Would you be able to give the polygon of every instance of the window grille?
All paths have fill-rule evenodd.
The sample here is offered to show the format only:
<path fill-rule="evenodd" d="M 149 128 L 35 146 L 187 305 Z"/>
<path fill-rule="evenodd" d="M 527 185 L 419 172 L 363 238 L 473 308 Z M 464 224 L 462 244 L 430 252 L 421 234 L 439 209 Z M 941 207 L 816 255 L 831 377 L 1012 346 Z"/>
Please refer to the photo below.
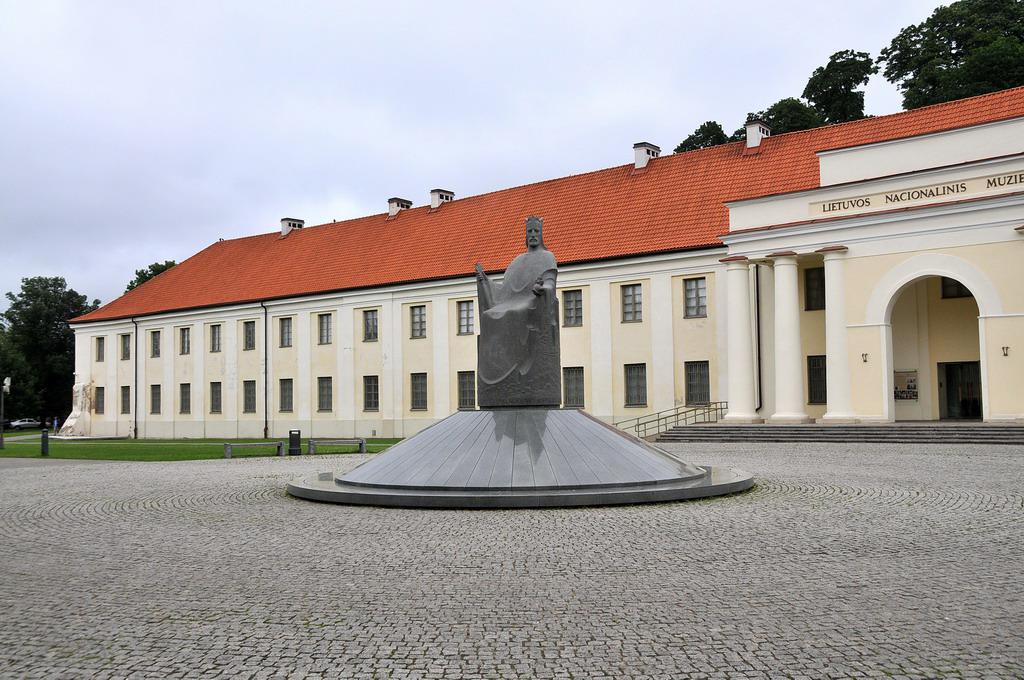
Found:
<path fill-rule="evenodd" d="M 367 375 L 363 377 L 363 411 L 379 411 L 379 377 L 376 375 Z"/>
<path fill-rule="evenodd" d="M 191 414 L 191 383 L 181 383 L 179 386 L 179 412 L 182 414 Z"/>
<path fill-rule="evenodd" d="M 220 324 L 215 324 L 210 327 L 210 353 L 219 353 L 221 350 L 221 332 L 222 328 Z"/>
<path fill-rule="evenodd" d="M 826 357 L 822 355 L 807 356 L 808 396 L 808 404 L 827 404 L 826 364 Z"/>
<path fill-rule="evenodd" d="M 150 387 L 151 392 L 150 397 L 150 414 L 161 414 L 161 390 L 160 385 L 155 384 Z"/>
<path fill-rule="evenodd" d="M 160 358 L 160 345 L 161 335 L 160 331 L 156 330 L 150 332 L 151 342 L 151 358 Z"/>
<path fill-rule="evenodd" d="M 289 378 L 285 379 L 279 379 L 279 412 L 292 412 L 293 408 L 293 380 Z"/>
<path fill-rule="evenodd" d="M 691 405 L 706 404 L 710 402 L 709 361 L 691 361 L 684 364 L 686 395 L 686 404 Z"/>
<path fill-rule="evenodd" d="M 410 380 L 411 410 L 427 410 L 428 406 L 427 391 L 427 373 L 411 373 Z"/>
<path fill-rule="evenodd" d="M 222 386 L 221 382 L 210 382 L 210 414 L 218 414 L 222 412 Z"/>
<path fill-rule="evenodd" d="M 97 415 L 101 415 L 105 413 L 105 387 L 101 386 L 96 386 L 94 393 L 94 411 Z"/>
<path fill-rule="evenodd" d="M 243 381 L 243 413 L 256 413 L 256 381 L 252 380 Z"/>
<path fill-rule="evenodd" d="M 123 334 L 118 337 L 120 337 L 120 354 L 122 360 L 129 360 L 131 357 L 131 334 Z"/>
<path fill-rule="evenodd" d="M 476 382 L 475 371 L 461 371 L 457 373 L 458 389 L 458 408 L 461 409 L 471 410 L 476 408 Z"/>
<path fill-rule="evenodd" d="M 96 349 L 95 362 L 103 362 L 105 359 L 105 337 L 96 337 Z"/>
<path fill-rule="evenodd" d="M 120 388 L 121 398 L 121 414 L 131 414 L 131 388 L 128 386 L 123 386 Z"/>
<path fill-rule="evenodd" d="M 584 367 L 563 367 L 563 406 L 567 408 L 584 408 Z"/>
<path fill-rule="evenodd" d="M 255 321 L 243 321 L 243 351 L 250 351 L 255 349 L 256 339 Z"/>
<path fill-rule="evenodd" d="M 646 364 L 628 364 L 624 366 L 625 378 L 625 406 L 630 407 L 640 407 L 647 406 Z"/>
<path fill-rule="evenodd" d="M 332 377 L 318 377 L 317 381 L 318 401 L 318 412 L 327 412 L 332 410 L 333 386 L 333 381 Z"/>

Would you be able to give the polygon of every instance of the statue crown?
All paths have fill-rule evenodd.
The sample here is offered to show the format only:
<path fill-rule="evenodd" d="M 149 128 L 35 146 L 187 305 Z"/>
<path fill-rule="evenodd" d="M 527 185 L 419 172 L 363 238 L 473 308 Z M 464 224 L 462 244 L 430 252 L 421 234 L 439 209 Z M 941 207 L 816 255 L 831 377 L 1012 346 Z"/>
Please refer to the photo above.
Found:
<path fill-rule="evenodd" d="M 526 221 L 526 226 L 528 227 L 532 225 L 536 226 L 539 228 L 543 228 L 543 218 L 536 216 L 529 216 Z"/>

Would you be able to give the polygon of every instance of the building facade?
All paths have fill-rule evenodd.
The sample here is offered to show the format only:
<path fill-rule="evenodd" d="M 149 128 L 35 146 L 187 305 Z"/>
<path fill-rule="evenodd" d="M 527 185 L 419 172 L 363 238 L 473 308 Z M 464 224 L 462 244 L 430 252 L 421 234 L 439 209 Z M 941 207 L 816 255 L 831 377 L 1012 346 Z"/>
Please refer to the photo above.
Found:
<path fill-rule="evenodd" d="M 636 144 L 633 164 L 458 200 L 451 191 L 433 190 L 429 207 L 391 198 L 387 214 L 305 228 L 301 220 L 282 219 L 281 232 L 217 243 L 117 300 L 76 320 L 76 378 L 90 398 L 82 418 L 83 432 L 95 436 L 186 437 L 278 437 L 295 428 L 310 436 L 408 436 L 461 408 L 475 408 L 477 310 L 472 264 L 479 259 L 488 271 L 499 271 L 521 247 L 523 218 L 534 213 L 545 217 L 545 242 L 558 258 L 564 405 L 582 408 L 610 423 L 683 405 L 728 401 L 728 420 L 739 422 L 882 421 L 976 418 L 992 421 L 1024 421 L 1024 88 L 856 122 L 775 136 L 754 120 L 745 141 L 662 158 L 653 144 Z"/>

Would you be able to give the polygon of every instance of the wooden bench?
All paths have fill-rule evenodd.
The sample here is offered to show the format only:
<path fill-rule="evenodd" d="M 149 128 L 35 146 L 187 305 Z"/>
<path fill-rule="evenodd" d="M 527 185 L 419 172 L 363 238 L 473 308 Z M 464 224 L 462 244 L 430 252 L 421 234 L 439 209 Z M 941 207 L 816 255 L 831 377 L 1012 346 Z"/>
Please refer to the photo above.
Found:
<path fill-rule="evenodd" d="M 232 458 L 232 452 L 233 448 L 244 447 L 276 447 L 278 456 L 285 456 L 285 441 L 269 441 L 267 442 L 239 443 L 224 443 L 224 457 L 228 459 Z"/>
<path fill-rule="evenodd" d="M 312 455 L 316 454 L 317 445 L 359 445 L 359 453 L 366 453 L 366 440 L 363 438 L 345 438 L 343 439 L 309 439 L 308 444 L 308 452 Z"/>

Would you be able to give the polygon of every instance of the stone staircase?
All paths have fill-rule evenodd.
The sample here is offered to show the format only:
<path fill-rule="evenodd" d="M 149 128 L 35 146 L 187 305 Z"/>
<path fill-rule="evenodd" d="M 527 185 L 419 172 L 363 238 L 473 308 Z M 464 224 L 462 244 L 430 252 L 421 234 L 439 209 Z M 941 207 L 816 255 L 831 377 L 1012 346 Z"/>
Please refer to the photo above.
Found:
<path fill-rule="evenodd" d="M 798 425 L 732 425 L 717 423 L 676 426 L 657 436 L 656 442 L 721 442 L 725 443 L 760 442 L 813 442 L 951 444 L 1024 445 L 1024 425 L 1009 425 L 978 423 L 919 423 L 834 425 L 820 424 Z"/>

